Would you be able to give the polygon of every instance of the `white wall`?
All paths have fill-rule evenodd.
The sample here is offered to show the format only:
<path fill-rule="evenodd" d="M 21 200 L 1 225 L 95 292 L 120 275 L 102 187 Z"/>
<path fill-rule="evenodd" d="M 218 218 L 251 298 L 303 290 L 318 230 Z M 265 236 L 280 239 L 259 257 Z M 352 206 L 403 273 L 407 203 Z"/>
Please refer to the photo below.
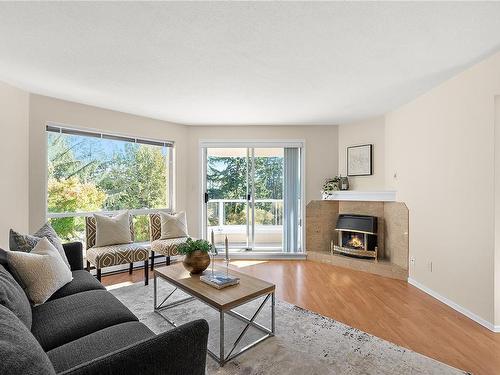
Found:
<path fill-rule="evenodd" d="M 243 127 L 237 126 L 191 126 L 189 130 L 189 141 L 188 152 L 189 156 L 188 181 L 188 193 L 189 199 L 187 203 L 188 211 L 187 211 L 190 234 L 198 236 L 201 234 L 200 216 L 201 212 L 200 199 L 202 192 L 200 191 L 201 183 L 200 164 L 201 158 L 199 147 L 199 140 L 243 140 L 247 139 L 258 140 L 268 140 L 301 139 L 305 140 L 305 161 L 306 205 L 310 200 L 320 199 L 320 191 L 325 179 L 337 175 L 338 159 L 337 144 L 338 126 L 247 126 Z"/>
<path fill-rule="evenodd" d="M 386 114 L 386 187 L 398 191 L 398 200 L 406 202 L 410 212 L 410 257 L 415 257 L 415 265 L 410 268 L 410 277 L 490 323 L 494 322 L 495 185 L 494 141 L 494 96 L 500 93 L 500 54 L 496 54 L 400 108 Z"/>
<path fill-rule="evenodd" d="M 494 298 L 495 304 L 494 308 L 495 312 L 495 325 L 500 327 L 500 96 L 495 96 L 495 167 L 494 177 L 495 176 L 495 243 L 494 268 Z"/>
<path fill-rule="evenodd" d="M 373 171 L 373 175 L 369 176 L 357 176 L 349 177 L 350 189 L 353 190 L 368 191 L 385 190 L 385 120 L 384 116 L 380 116 L 353 123 L 345 124 L 341 124 L 338 129 L 339 173 L 344 176 L 347 175 L 347 147 L 366 144 L 373 144 L 373 154 L 372 159 Z"/>
<path fill-rule="evenodd" d="M 195 127 L 180 125 L 85 105 L 32 94 L 30 98 L 29 141 L 29 175 L 30 179 L 29 198 L 30 205 L 29 226 L 31 231 L 36 230 L 45 221 L 46 207 L 46 137 L 45 126 L 49 121 L 77 128 L 97 130 L 126 135 L 175 141 L 176 159 L 175 183 L 176 187 L 176 209 L 187 211 L 190 234 L 197 237 L 201 234 L 200 219 L 200 166 L 199 139 L 222 139 L 304 139 L 306 143 L 306 201 L 320 198 L 320 190 L 325 178 L 338 174 L 337 126 L 250 126 L 246 127 L 228 126 L 211 126 Z"/>
<path fill-rule="evenodd" d="M 8 249 L 8 233 L 10 228 L 23 232 L 27 231 L 29 213 L 28 190 L 29 183 L 28 170 L 28 129 L 29 107 L 29 93 L 0 82 L 0 126 L 2 137 L 2 144 L 0 148 L 0 212 L 0 247 Z"/>
<path fill-rule="evenodd" d="M 77 128 L 97 130 L 119 134 L 163 140 L 170 140 L 175 142 L 176 161 L 175 184 L 176 203 L 178 209 L 185 209 L 187 197 L 186 192 L 188 157 L 186 152 L 187 140 L 187 127 L 185 126 L 128 114 L 80 104 L 32 94 L 30 98 L 30 135 L 29 148 L 30 152 L 29 163 L 30 189 L 29 193 L 30 211 L 30 220 L 29 224 L 31 231 L 36 230 L 45 221 L 46 207 L 46 162 L 47 158 L 45 125 L 49 122 L 54 122 Z"/>

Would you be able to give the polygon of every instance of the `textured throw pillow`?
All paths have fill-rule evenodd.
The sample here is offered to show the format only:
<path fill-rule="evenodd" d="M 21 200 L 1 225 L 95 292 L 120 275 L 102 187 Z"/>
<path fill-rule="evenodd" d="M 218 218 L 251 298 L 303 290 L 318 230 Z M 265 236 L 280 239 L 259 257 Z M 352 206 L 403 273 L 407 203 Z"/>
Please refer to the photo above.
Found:
<path fill-rule="evenodd" d="M 161 239 L 166 239 L 182 237 L 188 237 L 186 213 L 184 211 L 174 214 L 170 214 L 163 212 L 159 212 L 160 216 L 161 226 Z"/>
<path fill-rule="evenodd" d="M 9 243 L 10 250 L 15 251 L 30 252 L 43 237 L 46 237 L 54 246 L 60 254 L 62 258 L 66 265 L 70 268 L 63 246 L 55 231 L 52 227 L 48 221 L 36 232 L 32 235 L 24 235 L 17 232 L 12 229 L 10 230 Z"/>
<path fill-rule="evenodd" d="M 17 279 L 21 280 L 28 298 L 35 304 L 42 304 L 54 293 L 73 279 L 71 271 L 65 264 L 56 248 L 46 238 L 42 238 L 37 244 L 33 250 L 29 253 L 14 251 L 7 252 L 7 258 L 10 270 L 14 273 Z"/>
<path fill-rule="evenodd" d="M 21 375 L 55 375 L 56 373 L 51 362 L 39 343 L 27 327 L 10 310 L 3 306 L 0 306 L 0 374 Z"/>
<path fill-rule="evenodd" d="M 96 223 L 96 232 L 95 247 L 99 247 L 111 245 L 132 243 L 132 240 L 130 228 L 130 219 L 129 212 L 126 211 L 113 217 L 96 214 L 94 215 Z"/>
<path fill-rule="evenodd" d="M 12 275 L 8 272 L 6 268 L 0 264 L 0 305 L 4 306 L 14 313 L 29 329 L 31 329 L 32 319 L 32 313 L 31 306 L 27 297 L 21 286 L 16 282 Z M 6 251 L 0 248 L 0 252 L 4 252 Z"/>

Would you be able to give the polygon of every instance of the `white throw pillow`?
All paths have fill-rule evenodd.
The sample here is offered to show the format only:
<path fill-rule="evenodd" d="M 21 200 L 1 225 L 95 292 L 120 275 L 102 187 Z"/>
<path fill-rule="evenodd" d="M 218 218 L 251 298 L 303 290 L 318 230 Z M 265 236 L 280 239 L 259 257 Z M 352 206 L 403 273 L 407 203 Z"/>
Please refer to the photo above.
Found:
<path fill-rule="evenodd" d="M 15 251 L 7 251 L 7 260 L 10 268 L 19 280 L 21 280 L 28 298 L 35 304 L 42 304 L 58 290 L 73 279 L 72 274 L 63 260 L 57 249 L 45 237 L 41 239 L 30 253 Z"/>
<path fill-rule="evenodd" d="M 188 237 L 186 214 L 184 211 L 174 214 L 170 214 L 163 212 L 159 212 L 160 216 L 161 224 L 161 239 L 166 239 L 182 237 Z"/>
<path fill-rule="evenodd" d="M 96 225 L 96 232 L 95 247 L 99 247 L 111 245 L 132 243 L 130 227 L 130 220 L 129 211 L 124 212 L 112 217 L 98 214 L 94 214 Z"/>

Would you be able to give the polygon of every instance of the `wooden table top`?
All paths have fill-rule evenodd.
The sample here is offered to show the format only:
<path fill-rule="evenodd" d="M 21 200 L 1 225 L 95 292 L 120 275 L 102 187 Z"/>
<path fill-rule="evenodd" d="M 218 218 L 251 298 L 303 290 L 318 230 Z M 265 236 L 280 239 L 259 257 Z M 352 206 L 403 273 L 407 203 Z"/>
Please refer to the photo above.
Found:
<path fill-rule="evenodd" d="M 262 280 L 230 269 L 229 274 L 240 278 L 240 283 L 236 285 L 230 286 L 219 290 L 199 280 L 200 275 L 191 275 L 183 266 L 181 262 L 158 268 L 154 270 L 156 276 L 160 277 L 170 283 L 187 293 L 200 299 L 215 308 L 221 311 L 229 310 L 248 302 L 260 296 L 271 293 L 275 290 L 275 285 Z M 213 268 L 219 272 L 225 272 L 225 268 L 217 267 Z M 207 274 L 211 272 L 210 267 L 202 274 Z"/>

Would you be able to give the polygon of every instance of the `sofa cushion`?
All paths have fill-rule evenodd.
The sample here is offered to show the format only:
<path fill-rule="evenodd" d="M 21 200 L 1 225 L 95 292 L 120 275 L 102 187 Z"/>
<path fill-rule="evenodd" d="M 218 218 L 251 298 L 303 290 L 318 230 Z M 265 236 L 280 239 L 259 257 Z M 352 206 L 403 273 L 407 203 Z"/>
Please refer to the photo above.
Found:
<path fill-rule="evenodd" d="M 109 327 L 63 345 L 51 350 L 47 354 L 57 372 L 61 372 L 99 357 L 104 356 L 112 352 L 136 343 L 142 340 L 155 336 L 153 332 L 143 324 L 138 322 L 128 322 Z"/>
<path fill-rule="evenodd" d="M 88 261 L 98 269 L 111 266 L 149 260 L 149 250 L 137 243 L 132 243 L 130 244 L 123 244 L 88 248 L 86 255 Z"/>
<path fill-rule="evenodd" d="M 186 242 L 188 237 L 182 237 L 178 238 L 166 239 L 161 239 L 152 241 L 151 246 L 151 250 L 158 254 L 166 256 L 174 256 L 178 255 L 178 246 L 181 244 Z"/>
<path fill-rule="evenodd" d="M 138 321 L 130 310 L 123 305 L 119 300 L 106 290 L 91 290 L 52 300 L 33 308 L 33 315 L 32 332 L 45 351 L 49 350 L 110 326 L 130 321 Z"/>
<path fill-rule="evenodd" d="M 53 294 L 49 299 L 49 301 L 82 292 L 86 291 L 95 290 L 105 290 L 105 287 L 93 276 L 87 271 L 83 270 L 72 271 L 73 279 L 72 281 L 65 285 Z"/>
<path fill-rule="evenodd" d="M 10 269 L 23 286 L 26 293 L 30 300 L 35 304 L 42 304 L 59 289 L 72 280 L 72 276 L 71 272 L 64 262 L 56 248 L 44 236 L 37 244 L 33 250 L 29 253 L 14 251 L 7 252 L 7 257 Z"/>
<path fill-rule="evenodd" d="M 21 286 L 16 282 L 11 274 L 0 264 L 0 305 L 4 306 L 14 313 L 27 327 L 27 328 L 31 330 L 32 318 L 31 306 L 27 297 Z"/>
<path fill-rule="evenodd" d="M 55 371 L 47 355 L 25 325 L 8 309 L 0 304 L 0 374 L 19 375 L 55 375 Z"/>

